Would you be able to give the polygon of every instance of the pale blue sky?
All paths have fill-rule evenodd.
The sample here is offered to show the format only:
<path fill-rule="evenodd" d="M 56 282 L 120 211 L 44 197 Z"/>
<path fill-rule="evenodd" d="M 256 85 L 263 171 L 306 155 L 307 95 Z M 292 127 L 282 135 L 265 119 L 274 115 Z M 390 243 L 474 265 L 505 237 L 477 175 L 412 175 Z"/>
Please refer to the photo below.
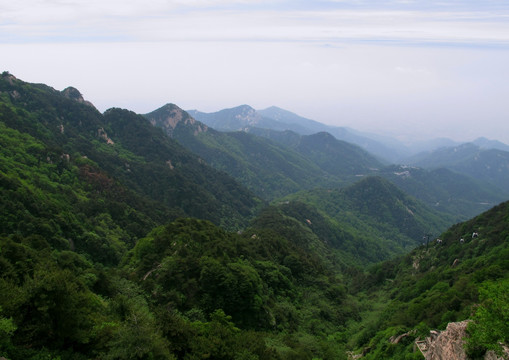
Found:
<path fill-rule="evenodd" d="M 390 1 L 332 0 L 328 1 L 178 0 L 135 1 L 117 0 L 0 0 L 0 70 L 7 70 L 25 81 L 45 83 L 58 89 L 71 85 L 76 87 L 101 110 L 118 105 L 143 114 L 171 101 L 184 108 L 213 111 L 246 103 L 258 109 L 275 105 L 325 123 L 394 135 L 403 140 L 445 136 L 458 140 L 471 140 L 480 135 L 509 143 L 509 1 Z"/>

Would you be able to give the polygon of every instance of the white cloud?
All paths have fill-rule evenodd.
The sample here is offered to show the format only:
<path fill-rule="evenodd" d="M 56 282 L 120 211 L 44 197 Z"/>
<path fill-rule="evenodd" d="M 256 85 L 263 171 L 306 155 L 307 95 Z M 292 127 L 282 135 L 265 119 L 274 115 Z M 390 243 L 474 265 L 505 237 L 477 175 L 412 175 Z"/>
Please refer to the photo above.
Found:
<path fill-rule="evenodd" d="M 117 0 L 61 1 L 24 0 L 7 2 L 0 0 L 0 62 L 3 68 L 26 81 L 43 82 L 60 89 L 74 85 L 102 110 L 112 106 L 124 107 L 139 112 L 147 112 L 171 101 L 182 107 L 211 111 L 246 103 L 258 108 L 276 105 L 320 121 L 362 129 L 392 132 L 413 131 L 422 136 L 465 136 L 476 133 L 509 141 L 509 107 L 506 100 L 509 89 L 509 75 L 506 70 L 509 59 L 509 11 L 471 5 L 455 12 L 454 7 L 424 6 L 422 1 L 404 3 L 385 0 L 386 8 L 369 6 L 374 2 L 358 1 L 341 1 L 319 6 L 310 1 L 283 1 L 227 0 L 121 1 Z"/>
<path fill-rule="evenodd" d="M 137 0 L 125 1 L 116 0 L 58 1 L 23 0 L 16 2 L 10 2 L 0 6 L 2 36 L 0 42 L 7 42 L 11 39 L 28 42 L 68 41 L 74 39 L 80 41 L 87 39 L 107 41 L 120 38 L 132 41 L 181 41 L 185 40 L 202 41 L 305 41 L 312 42 L 365 41 L 385 41 L 411 43 L 444 43 L 477 44 L 482 43 L 509 44 L 509 12 L 496 12 L 484 10 L 447 12 L 438 10 L 428 10 L 374 9 L 369 7 L 319 10 L 319 8 L 298 11 L 288 5 L 279 7 L 272 2 L 263 2 L 251 0 L 237 1 L 233 0 L 215 1 L 198 0 L 150 1 Z"/>

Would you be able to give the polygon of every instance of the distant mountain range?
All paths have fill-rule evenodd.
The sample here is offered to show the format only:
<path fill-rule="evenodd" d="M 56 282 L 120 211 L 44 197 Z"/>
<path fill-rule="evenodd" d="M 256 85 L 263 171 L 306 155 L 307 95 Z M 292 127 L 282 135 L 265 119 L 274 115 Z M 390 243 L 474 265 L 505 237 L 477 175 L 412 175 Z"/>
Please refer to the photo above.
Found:
<path fill-rule="evenodd" d="M 509 192 L 509 152 L 503 150 L 492 148 L 487 148 L 486 146 L 495 146 L 499 148 L 505 148 L 504 144 L 479 139 L 477 143 L 485 146 L 479 146 L 474 143 L 468 143 L 450 147 L 445 147 L 429 152 L 419 154 L 407 159 L 407 163 L 427 169 L 434 169 L 445 168 L 450 169 L 458 173 L 466 175 L 478 180 L 483 181 L 498 187 L 506 192 Z"/>
<path fill-rule="evenodd" d="M 282 203 L 302 202 L 314 207 L 324 214 L 331 224 L 341 224 L 342 238 L 347 239 L 357 238 L 356 244 L 343 240 L 337 241 L 331 240 L 331 244 L 347 249 L 352 254 L 373 253 L 369 248 L 376 248 L 375 254 L 382 254 L 387 251 L 397 253 L 399 248 L 411 248 L 420 242 L 423 234 L 430 231 L 434 233 L 440 232 L 444 224 L 449 223 L 452 219 L 437 212 L 404 192 L 399 188 L 387 180 L 377 176 L 371 176 L 360 180 L 354 184 L 341 189 L 317 189 L 305 191 L 290 195 L 281 200 Z M 368 234 L 377 234 L 378 241 L 373 242 Z M 334 225 L 328 227 L 334 229 Z"/>
<path fill-rule="evenodd" d="M 269 200 L 304 189 L 309 189 L 319 186 L 330 187 L 352 182 L 357 179 L 356 175 L 369 175 L 382 165 L 374 156 L 357 146 L 337 139 L 327 133 L 320 133 L 302 136 L 292 132 L 284 133 L 292 139 L 283 144 L 273 140 L 243 131 L 220 132 L 194 119 L 186 112 L 172 104 L 168 104 L 144 116 L 154 125 L 162 128 L 169 135 L 217 169 L 222 170 L 233 176 L 258 195 Z M 252 108 L 242 107 L 238 116 L 226 111 L 222 113 L 230 124 L 232 119 L 244 123 L 252 121 L 263 121 L 262 117 L 253 115 Z M 212 120 L 209 124 L 215 124 Z"/>
<path fill-rule="evenodd" d="M 274 183 L 284 184 L 283 188 L 288 189 L 288 184 L 293 184 L 292 191 L 262 192 L 253 187 L 238 175 L 239 169 L 233 171 L 227 166 L 219 167 L 238 179 L 259 195 L 271 199 L 270 195 L 278 196 L 295 192 L 297 188 L 308 189 L 318 186 L 331 186 L 354 182 L 359 176 L 378 175 L 389 180 L 408 193 L 436 209 L 452 215 L 455 221 L 461 221 L 476 215 L 509 197 L 509 191 L 498 182 L 476 176 L 471 173 L 458 171 L 446 163 L 435 166 L 425 166 L 428 170 L 416 166 L 387 165 L 379 161 L 375 161 L 357 146 L 338 139 L 323 131 L 312 135 L 300 135 L 297 131 L 289 130 L 284 131 L 258 127 L 272 123 L 267 118 L 272 115 L 272 121 L 278 121 L 278 129 L 287 127 L 297 130 L 307 127 L 307 133 L 326 126 L 275 107 L 265 110 L 257 111 L 245 105 L 240 107 L 209 114 L 190 112 L 202 118 L 215 120 L 209 124 L 228 128 L 230 132 L 215 132 L 216 136 L 231 137 L 241 137 L 244 132 L 269 139 L 283 147 L 287 151 L 293 151 L 312 162 L 305 166 L 309 171 L 306 175 L 302 172 L 290 181 Z M 194 129 L 189 129 L 186 136 L 181 132 L 175 138 L 193 151 L 205 157 L 217 159 L 207 147 L 197 147 L 196 143 L 207 137 L 198 131 L 207 125 L 197 122 L 201 125 Z M 436 139 L 427 143 L 416 144 L 416 148 L 440 147 L 446 150 L 445 145 L 456 144 L 450 139 Z M 486 146 L 504 147 L 501 143 L 480 138 L 477 142 Z M 256 170 L 252 174 L 264 175 L 256 182 L 266 183 L 264 170 Z M 268 162 L 259 164 L 259 169 L 271 168 Z M 343 129 L 342 135 L 350 134 L 349 130 L 336 127 L 336 133 Z M 216 145 L 215 151 L 228 141 L 219 141 Z M 227 116 L 229 121 L 222 121 L 222 116 Z M 307 181 L 306 186 L 302 186 L 304 177 Z M 200 136 L 189 136 L 192 134 L 200 134 Z M 316 166 L 321 167 L 317 173 Z M 173 129 L 166 132 L 171 134 Z"/>
<path fill-rule="evenodd" d="M 277 107 L 271 107 L 264 110 L 256 110 L 246 104 L 238 107 L 227 109 L 212 113 L 204 113 L 197 110 L 190 110 L 189 114 L 196 119 L 220 131 L 238 131 L 251 132 L 255 131 L 257 135 L 264 136 L 264 134 L 257 129 L 263 129 L 275 131 L 285 131 L 289 130 L 300 135 L 309 135 L 321 132 L 327 132 L 331 134 L 339 140 L 345 141 L 359 146 L 370 153 L 375 154 L 381 161 L 385 161 L 401 157 L 404 152 L 399 153 L 396 148 L 387 146 L 381 142 L 364 135 L 343 127 L 334 127 L 323 124 L 313 120 L 307 119 L 291 112 Z"/>
<path fill-rule="evenodd" d="M 254 132 L 259 136 L 274 137 L 275 135 L 269 131 L 291 131 L 301 135 L 308 135 L 320 132 L 328 132 L 338 139 L 355 144 L 374 155 L 382 162 L 391 163 L 406 163 L 406 158 L 422 152 L 432 151 L 442 147 L 448 147 L 457 146 L 462 144 L 447 138 L 439 138 L 406 144 L 392 137 L 359 131 L 345 127 L 330 126 L 298 115 L 289 111 L 274 106 L 261 110 L 256 110 L 248 105 L 243 105 L 237 107 L 221 110 L 217 112 L 206 113 L 195 110 L 188 111 L 192 117 L 219 131 L 237 131 Z M 471 142 L 484 149 L 494 149 L 509 151 L 509 146 L 499 141 L 481 137 Z"/>
<path fill-rule="evenodd" d="M 340 140 L 324 130 L 307 134 L 254 127 L 246 131 L 218 132 L 171 103 L 144 116 L 118 107 L 101 113 L 72 86 L 60 92 L 46 85 L 27 83 L 4 71 L 0 76 L 0 293 L 0 355 L 7 359 L 313 359 L 345 359 L 360 354 L 366 360 L 419 358 L 415 341 L 429 338 L 430 330 L 449 328 L 450 323 L 470 319 L 466 350 L 471 358 L 482 358 L 488 349 L 501 350 L 508 343 L 509 271 L 509 202 L 503 203 L 464 223 L 448 226 L 504 197 L 504 191 L 487 182 L 505 171 L 506 151 L 470 145 L 443 148 L 418 159 L 433 170 L 405 165 L 385 165 L 360 146 Z M 230 122 L 251 118 L 270 124 L 246 107 L 240 117 L 229 115 Z M 440 347 L 443 331 L 429 349 L 431 355 L 446 353 Z M 470 177 L 488 172 L 487 181 Z"/>

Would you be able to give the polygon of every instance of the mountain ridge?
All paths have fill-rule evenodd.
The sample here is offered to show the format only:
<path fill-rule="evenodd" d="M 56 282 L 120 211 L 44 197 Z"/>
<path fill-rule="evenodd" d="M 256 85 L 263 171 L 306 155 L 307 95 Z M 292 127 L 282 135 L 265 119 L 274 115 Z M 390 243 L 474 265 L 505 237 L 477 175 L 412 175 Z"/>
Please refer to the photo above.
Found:
<path fill-rule="evenodd" d="M 211 128 L 197 133 L 194 123 L 174 105 L 167 105 L 159 119 L 173 137 L 150 123 L 146 117 L 125 109 L 111 108 L 101 114 L 71 89 L 65 94 L 42 84 L 29 84 L 4 73 L 0 78 L 0 251 L 0 355 L 9 359 L 60 359 L 65 360 L 142 358 L 158 360 L 192 359 L 345 359 L 360 353 L 365 360 L 418 358 L 413 341 L 430 335 L 431 329 L 443 329 L 451 322 L 470 319 L 466 352 L 470 357 L 482 357 L 488 349 L 500 350 L 500 343 L 509 343 L 508 313 L 509 295 L 509 202 L 502 203 L 471 219 L 446 228 L 450 218 L 426 206 L 381 176 L 363 176 L 351 185 L 300 191 L 268 205 L 231 177 L 206 165 L 201 157 L 185 149 L 174 139 L 183 135 L 210 150 L 224 141 L 233 149 L 246 145 L 255 159 L 298 170 L 298 160 L 312 167 L 321 177 L 320 156 L 328 156 L 343 144 L 326 133 L 304 138 L 316 152 L 314 162 L 271 141 L 242 132 L 223 134 Z M 431 172 L 419 169 L 392 167 L 386 171 L 417 188 Z M 286 132 L 288 146 L 298 146 L 293 134 Z M 241 162 L 229 152 L 216 152 Z M 284 156 L 294 156 L 296 161 L 290 164 Z M 461 183 L 458 192 L 468 189 Z"/>
<path fill-rule="evenodd" d="M 459 173 L 464 174 L 478 180 L 485 181 L 493 185 L 498 187 L 505 192 L 509 192 L 509 186 L 507 180 L 509 177 L 509 152 L 497 149 L 485 149 L 473 143 L 464 143 L 454 147 L 444 147 L 431 152 L 419 154 L 408 160 L 410 164 L 430 169 L 436 169 L 442 167 L 446 167 Z"/>
<path fill-rule="evenodd" d="M 216 112 L 206 113 L 195 110 L 189 110 L 190 114 L 197 119 L 220 131 L 249 131 L 254 128 L 278 131 L 293 131 L 301 135 L 308 135 L 319 132 L 329 132 L 338 139 L 358 145 L 367 151 L 378 156 L 381 161 L 393 163 L 406 162 L 406 158 L 424 151 L 430 151 L 447 146 L 456 146 L 461 143 L 447 138 L 439 138 L 422 141 L 414 141 L 410 143 L 404 143 L 396 138 L 363 132 L 346 127 L 331 126 L 298 115 L 290 111 L 274 106 L 260 110 L 256 110 L 248 105 L 242 105 L 237 107 L 220 110 Z M 481 147 L 509 151 L 509 146 L 497 140 L 490 140 L 481 137 L 471 141 Z M 250 119 L 250 121 L 240 121 L 241 118 Z M 239 117 L 234 122 L 236 112 Z M 246 117 L 247 108 L 250 115 Z M 259 134 L 264 136 L 263 132 Z"/>
<path fill-rule="evenodd" d="M 164 128 L 168 135 L 172 136 L 189 149 L 197 154 L 211 165 L 232 175 L 260 196 L 269 199 L 303 189 L 319 186 L 336 186 L 353 180 L 353 169 L 360 173 L 371 172 L 370 168 L 381 165 L 378 161 L 356 146 L 343 142 L 325 134 L 294 137 L 294 146 L 284 146 L 263 137 L 252 135 L 250 131 L 228 132 L 218 132 L 209 126 L 207 132 L 196 131 L 197 127 L 202 127 L 201 122 L 197 121 L 193 127 L 176 126 L 182 131 L 176 132 L 166 126 L 157 116 L 165 110 L 161 108 L 154 112 L 143 115 L 154 125 Z M 181 123 L 172 113 L 167 111 L 165 117 L 170 117 L 172 122 Z M 248 114 L 254 114 L 254 109 L 244 106 L 244 111 Z M 328 141 L 315 140 L 316 136 L 325 136 Z M 335 167 L 327 167 L 327 162 L 336 163 Z"/>
<path fill-rule="evenodd" d="M 169 208 L 182 206 L 192 213 L 209 219 L 218 224 L 223 221 L 237 222 L 249 212 L 248 208 L 259 202 L 250 192 L 243 188 L 231 178 L 201 163 L 199 158 L 165 135 L 161 130 L 150 125 L 145 118 L 130 111 L 113 108 L 102 114 L 75 96 L 70 99 L 61 92 L 44 85 L 35 85 L 4 75 L 0 81 L 2 120 L 7 126 L 30 135 L 44 142 L 47 147 L 63 154 L 73 163 L 84 157 L 93 162 L 94 166 L 118 181 L 128 185 L 155 201 L 163 200 Z M 221 201 L 224 206 L 223 214 L 206 210 L 207 205 L 215 204 L 218 208 Z M 184 197 L 202 198 L 202 205 L 193 209 L 196 204 L 190 204 Z M 180 194 L 176 193 L 176 187 L 184 191 Z M 216 193 L 212 194 L 209 189 L 216 189 Z M 148 179 L 152 179 L 152 185 L 148 184 Z M 223 181 L 213 182 L 222 177 Z"/>
<path fill-rule="evenodd" d="M 208 133 L 202 133 L 195 127 L 182 127 L 182 131 L 175 134 L 171 128 L 166 132 L 215 167 L 228 172 L 264 199 L 270 199 L 303 189 L 309 189 L 315 186 L 335 187 L 354 182 L 367 175 L 379 175 L 397 184 L 400 188 L 434 208 L 454 215 L 457 222 L 478 214 L 506 198 L 500 190 L 489 184 L 477 181 L 467 176 L 438 170 L 421 171 L 416 168 L 401 166 L 387 166 L 375 160 L 358 147 L 338 139 L 326 133 L 317 133 L 310 135 L 300 135 L 289 130 L 281 132 L 274 130 L 252 127 L 243 131 L 274 141 L 283 147 L 278 149 L 274 144 L 233 132 L 218 132 L 209 126 Z M 279 158 L 284 157 L 302 170 L 297 173 L 280 173 L 285 166 L 279 161 L 277 166 L 269 165 L 274 157 Z M 280 177 L 275 182 L 276 186 L 282 185 L 291 191 L 283 192 L 276 187 L 268 188 L 266 179 L 271 179 L 278 172 Z M 262 159 L 251 157 L 263 148 L 272 149 L 264 155 L 265 163 L 258 162 Z M 243 145 L 239 144 L 242 138 L 247 143 Z M 207 126 L 196 120 L 200 127 Z M 251 107 L 246 107 L 248 111 L 253 111 Z M 150 114 L 144 115 L 150 119 Z M 300 159 L 295 158 L 297 154 Z"/>

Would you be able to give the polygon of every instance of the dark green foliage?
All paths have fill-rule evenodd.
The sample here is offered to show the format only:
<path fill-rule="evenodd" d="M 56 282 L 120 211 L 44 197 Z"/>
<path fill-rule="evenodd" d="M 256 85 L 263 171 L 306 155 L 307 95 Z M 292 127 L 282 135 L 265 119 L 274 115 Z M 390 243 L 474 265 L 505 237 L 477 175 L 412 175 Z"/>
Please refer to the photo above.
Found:
<path fill-rule="evenodd" d="M 228 234 L 209 223 L 196 220 L 180 220 L 156 231 L 140 241 L 131 253 L 130 267 L 134 269 L 146 289 L 158 289 L 153 298 L 162 305 L 170 305 L 183 312 L 198 308 L 205 314 L 210 314 L 218 308 L 231 315 L 236 324 L 250 328 L 264 328 L 268 329 L 277 323 L 272 314 L 279 306 L 275 302 L 284 298 L 291 302 L 295 301 L 299 290 L 297 281 L 318 285 L 317 280 L 311 278 L 326 271 L 321 262 L 319 256 L 307 252 L 310 244 L 306 242 L 294 241 L 293 233 L 276 233 L 265 230 L 253 228 L 245 235 Z M 341 303 L 346 296 L 345 289 L 334 280 L 324 279 L 319 291 L 324 292 L 331 301 Z"/>
<path fill-rule="evenodd" d="M 73 253 L 51 251 L 49 244 L 42 238 L 1 237 L 0 242 L 0 261 L 3 270 L 0 282 L 1 293 L 10 295 L 2 297 L 0 304 L 4 314 L 11 318 L 16 328 L 11 339 L 15 346 L 11 348 L 13 358 L 21 358 L 21 354 L 29 354 L 43 347 L 50 349 L 68 349 L 72 347 L 78 352 L 87 348 L 91 340 L 91 332 L 103 309 L 99 298 L 88 287 L 93 285 L 95 278 L 94 269 L 86 260 Z M 34 350 L 22 350 L 26 347 Z M 34 244 L 38 249 L 34 249 Z"/>
<path fill-rule="evenodd" d="M 364 351 L 366 359 L 416 359 L 411 349 L 416 338 L 426 336 L 431 328 L 444 328 L 448 322 L 472 317 L 468 352 L 475 357 L 490 349 L 498 350 L 498 342 L 507 340 L 507 282 L 509 267 L 509 203 L 502 204 L 469 221 L 455 225 L 440 236 L 443 242 L 426 244 L 401 257 L 379 262 L 416 245 L 424 232 L 438 232 L 448 222 L 381 178 L 366 178 L 344 189 L 305 191 L 259 211 L 263 203 L 223 173 L 213 170 L 138 115 L 122 109 L 110 109 L 103 115 L 83 100 L 77 89 L 69 88 L 60 92 L 46 86 L 23 83 L 5 72 L 0 79 L 0 326 L 0 356 L 13 360 L 20 359 L 347 359 L 347 350 Z M 303 157 L 274 146 L 256 149 L 261 143 L 250 134 L 236 133 L 226 137 L 233 149 L 245 146 L 256 161 L 282 167 L 276 181 L 301 174 Z M 309 139 L 315 163 L 320 163 L 322 154 L 335 154 L 336 144 L 322 135 Z M 183 134 L 195 128 L 190 117 L 181 112 L 184 128 L 172 129 Z M 405 333 L 398 345 L 388 342 L 389 338 Z M 295 161 L 289 166 L 283 158 L 290 153 Z M 330 172 L 342 170 L 331 165 Z"/>
<path fill-rule="evenodd" d="M 480 306 L 476 308 L 473 320 L 468 327 L 469 338 L 467 344 L 467 352 L 471 357 L 475 358 L 483 356 L 486 350 L 494 350 L 498 355 L 502 355 L 502 349 L 500 344 L 509 344 L 509 281 L 506 277 L 503 281 L 495 282 L 486 282 L 480 290 Z"/>
<path fill-rule="evenodd" d="M 111 216 L 131 214 L 134 219 L 152 223 L 143 225 L 141 233 L 146 233 L 150 227 L 185 214 L 208 219 L 219 225 L 234 229 L 242 226 L 260 202 L 231 178 L 203 164 L 199 158 L 190 153 L 153 126 L 144 118 L 126 110 L 110 109 L 103 115 L 90 105 L 67 97 L 68 92 L 61 93 L 46 86 L 29 84 L 3 75 L 0 81 L 0 119 L 2 126 L 3 146 L 12 147 L 12 152 L 2 152 L 14 162 L 23 161 L 27 172 L 21 177 L 19 173 L 10 174 L 3 168 L 2 181 L 12 189 L 16 184 L 16 179 L 27 179 L 43 190 L 60 191 L 56 186 L 46 185 L 46 179 L 66 185 L 68 193 L 76 192 L 76 186 L 97 197 L 100 202 L 105 201 Z M 32 202 L 30 210 L 41 212 L 31 192 L 26 202 Z M 19 154 L 17 144 L 30 141 Z M 123 218 L 119 223 L 127 227 L 130 222 Z M 55 227 L 48 224 L 47 232 L 55 232 Z M 133 214 L 128 208 L 138 209 L 139 215 Z M 5 164 L 13 172 L 19 167 Z M 141 220 L 141 213 L 150 216 Z M 141 227 L 131 226 L 133 230 Z M 40 173 L 33 177 L 35 171 Z"/>
<path fill-rule="evenodd" d="M 507 325 L 507 281 L 509 270 L 507 263 L 509 232 L 509 203 L 504 203 L 467 222 L 455 225 L 441 235 L 442 245 L 434 242 L 428 246 L 422 246 L 400 260 L 392 260 L 392 265 L 384 269 L 376 266 L 371 269 L 368 276 L 363 282 L 367 293 L 383 291 L 390 295 L 391 300 L 377 314 L 377 320 L 371 324 L 371 331 L 367 337 L 358 337 L 355 341 L 356 346 L 372 348 L 367 359 L 386 358 L 382 354 L 387 345 L 388 336 L 384 329 L 395 326 L 404 326 L 400 333 L 413 329 L 427 328 L 444 329 L 449 322 L 469 319 L 474 312 L 473 321 L 468 328 L 471 335 L 468 341 L 467 351 L 473 358 L 482 357 L 487 349 L 499 350 L 498 341 L 507 342 L 508 338 Z M 409 351 L 398 344 L 390 358 L 403 358 Z M 478 237 L 471 237 L 474 232 L 478 233 Z"/>
<path fill-rule="evenodd" d="M 224 133 L 218 132 L 195 120 L 186 112 L 171 103 L 144 116 L 156 126 L 163 128 L 165 132 L 202 158 L 212 166 L 228 173 L 258 195 L 266 199 L 272 199 L 304 189 L 308 189 L 319 186 L 334 186 L 355 180 L 355 175 L 369 173 L 371 169 L 381 165 L 375 158 L 356 146 L 337 140 L 329 134 L 323 133 L 310 136 L 297 137 L 284 145 L 268 139 L 241 131 Z M 232 116 L 225 113 L 221 116 Z M 232 122 L 237 118 L 232 117 Z"/>
<path fill-rule="evenodd" d="M 418 201 L 410 197 L 384 179 L 377 177 L 367 177 L 350 186 L 335 190 L 317 190 L 302 192 L 286 197 L 288 204 L 282 205 L 282 209 L 296 209 L 301 208 L 298 218 L 303 222 L 308 222 L 309 228 L 324 240 L 330 241 L 331 245 L 339 248 L 355 260 L 373 262 L 387 259 L 393 255 L 410 249 L 420 243 L 423 234 L 432 229 L 435 233 L 446 228 L 447 221 Z M 305 208 L 300 202 L 308 204 Z M 319 212 L 311 209 L 315 206 Z M 291 210 L 294 215 L 296 210 Z"/>
<path fill-rule="evenodd" d="M 484 149 L 472 143 L 468 143 L 453 147 L 447 147 L 438 149 L 430 153 L 419 154 L 408 160 L 413 163 L 424 168 L 436 169 L 439 168 L 447 168 L 459 173 L 467 175 L 475 179 L 487 182 L 501 189 L 506 193 L 509 191 L 507 179 L 508 176 L 509 152 L 496 149 Z"/>
<path fill-rule="evenodd" d="M 333 267 L 327 259 L 324 251 L 317 248 L 317 237 L 309 233 L 300 236 L 295 220 L 281 215 L 277 209 L 271 208 L 263 212 L 259 219 L 242 234 L 227 233 L 206 221 L 190 219 L 180 219 L 162 228 L 157 229 L 140 241 L 128 256 L 127 266 L 151 297 L 157 307 L 169 309 L 174 312 L 171 318 L 176 319 L 182 314 L 191 320 L 202 322 L 209 318 L 213 321 L 216 310 L 224 311 L 240 329 L 237 337 L 241 338 L 255 331 L 276 332 L 271 335 L 263 335 L 269 339 L 275 337 L 277 333 L 294 333 L 302 331 L 308 334 L 318 343 L 328 334 L 332 334 L 338 326 L 344 326 L 347 320 L 356 314 L 357 310 L 348 295 L 346 287 L 333 273 Z M 324 350 L 341 357 L 344 347 L 333 348 L 332 343 L 323 343 L 324 348 L 314 347 L 308 354 L 320 354 Z M 185 336 L 176 329 L 172 329 L 179 339 L 179 349 L 191 349 L 200 342 L 188 343 Z M 294 339 L 296 348 L 303 346 L 302 339 Z M 273 354 L 282 354 L 285 350 L 279 349 Z M 196 329 L 186 328 L 190 332 L 196 334 Z"/>
<path fill-rule="evenodd" d="M 393 165 L 381 169 L 379 175 L 389 180 L 398 186 L 402 190 L 425 203 L 430 207 L 447 214 L 455 222 L 464 221 L 485 211 L 508 198 L 509 194 L 488 183 L 480 181 L 445 168 L 426 170 L 421 168 L 405 166 L 397 166 Z"/>

